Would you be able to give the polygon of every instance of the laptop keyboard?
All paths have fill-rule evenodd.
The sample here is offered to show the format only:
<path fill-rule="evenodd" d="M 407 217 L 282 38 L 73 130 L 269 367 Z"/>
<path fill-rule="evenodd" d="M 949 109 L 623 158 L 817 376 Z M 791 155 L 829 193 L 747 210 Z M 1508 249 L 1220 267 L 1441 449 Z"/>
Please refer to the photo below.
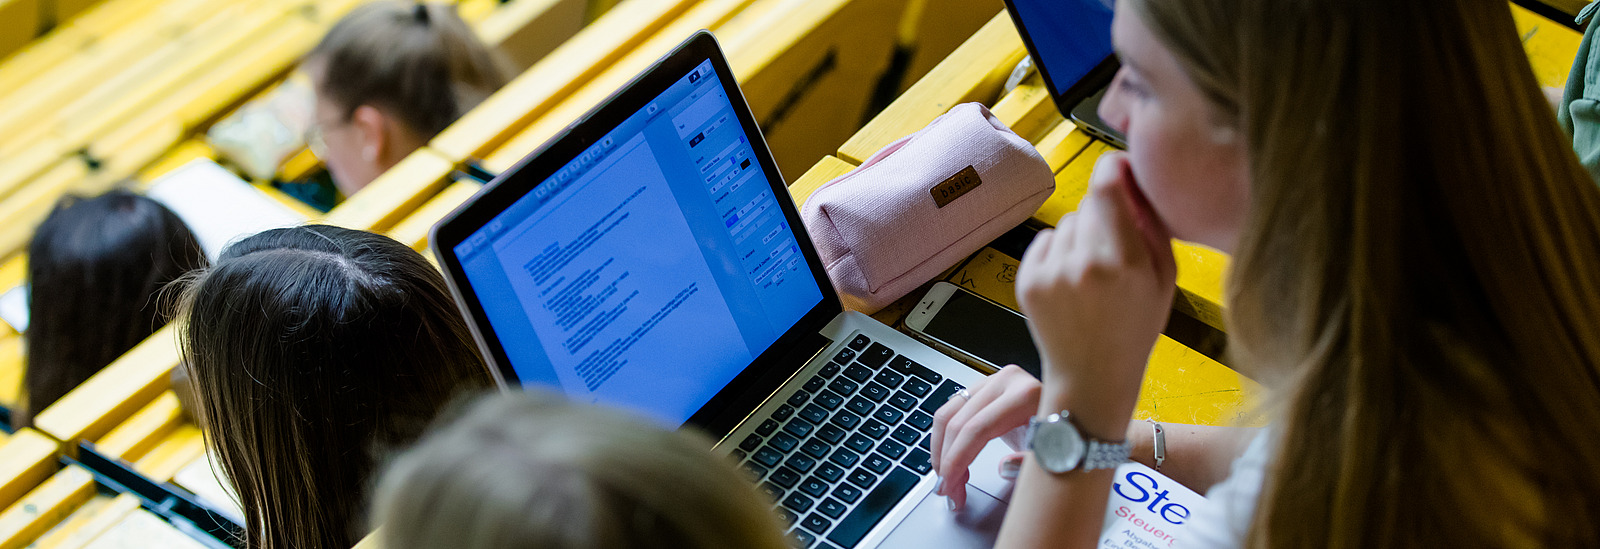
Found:
<path fill-rule="evenodd" d="M 792 527 L 788 534 L 798 548 L 848 549 L 855 546 L 931 469 L 929 445 L 934 412 L 962 386 L 861 334 L 856 335 L 737 446 L 733 453 L 766 494 L 778 503 L 774 510 Z"/>

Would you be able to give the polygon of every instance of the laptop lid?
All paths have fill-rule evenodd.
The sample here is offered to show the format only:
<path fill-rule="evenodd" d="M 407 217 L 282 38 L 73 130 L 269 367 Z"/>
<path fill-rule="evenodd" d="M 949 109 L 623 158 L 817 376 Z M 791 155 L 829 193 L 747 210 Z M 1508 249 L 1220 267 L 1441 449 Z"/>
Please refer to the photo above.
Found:
<path fill-rule="evenodd" d="M 574 400 L 631 408 L 672 426 L 695 424 L 723 436 L 821 349 L 818 331 L 842 309 L 758 127 L 712 34 L 701 31 L 555 138 L 492 181 L 480 193 L 434 227 L 432 245 L 481 346 L 505 384 L 558 389 Z"/>
<path fill-rule="evenodd" d="M 1111 34 L 1113 12 L 1111 0 L 1006 0 L 1007 10 L 1060 112 L 1068 117 L 1076 106 L 1109 84 L 1119 66 L 1114 55 Z"/>

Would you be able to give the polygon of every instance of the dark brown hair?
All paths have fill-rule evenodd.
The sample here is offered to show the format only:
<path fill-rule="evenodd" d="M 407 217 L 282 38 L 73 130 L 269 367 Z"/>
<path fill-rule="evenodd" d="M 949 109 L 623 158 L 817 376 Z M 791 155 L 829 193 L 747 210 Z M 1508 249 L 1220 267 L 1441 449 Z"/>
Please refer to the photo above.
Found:
<path fill-rule="evenodd" d="M 371 105 L 398 119 L 425 142 L 506 83 L 509 71 L 502 55 L 483 44 L 456 12 L 454 5 L 386 0 L 362 5 L 340 19 L 306 58 L 317 83 L 317 92 L 342 108 L 347 120 L 359 106 Z"/>
<path fill-rule="evenodd" d="M 1600 192 L 1579 163 L 1537 85 L 1506 2 L 1495 0 L 1124 0 L 1148 24 L 1219 110 L 1247 139 L 1252 172 L 1250 214 L 1230 273 L 1228 327 L 1239 364 L 1276 385 L 1284 399 L 1280 443 L 1254 520 L 1250 547 L 1386 548 L 1403 547 L 1595 546 L 1600 543 L 1600 439 L 1592 433 L 1600 421 Z"/>
<path fill-rule="evenodd" d="M 386 236 L 329 226 L 307 226 L 263 232 L 229 246 L 215 267 L 195 277 L 183 295 L 182 352 L 192 371 L 200 424 L 225 476 L 238 491 L 246 520 L 246 547 L 278 549 L 345 549 L 359 540 L 360 510 L 375 462 L 387 449 L 411 443 L 446 403 L 461 392 L 483 389 L 493 384 L 464 322 L 450 298 L 441 275 L 416 252 Z"/>
<path fill-rule="evenodd" d="M 13 427 L 31 426 L 32 417 L 156 331 L 168 321 L 157 295 L 166 285 L 190 270 L 206 266 L 206 259 L 197 241 L 184 222 L 160 203 L 125 190 L 114 190 L 94 198 L 66 197 L 37 229 L 28 248 L 29 322 L 27 333 L 27 364 L 24 380 L 26 403 L 13 413 Z"/>
<path fill-rule="evenodd" d="M 442 424 L 389 466 L 375 492 L 374 527 L 381 527 L 382 545 L 389 549 L 420 549 L 442 547 L 461 549 L 781 549 L 789 546 L 768 503 L 730 461 L 711 453 L 712 440 L 691 431 L 676 432 L 612 410 L 570 403 L 553 394 L 513 392 L 484 397 L 470 405 L 462 416 Z"/>

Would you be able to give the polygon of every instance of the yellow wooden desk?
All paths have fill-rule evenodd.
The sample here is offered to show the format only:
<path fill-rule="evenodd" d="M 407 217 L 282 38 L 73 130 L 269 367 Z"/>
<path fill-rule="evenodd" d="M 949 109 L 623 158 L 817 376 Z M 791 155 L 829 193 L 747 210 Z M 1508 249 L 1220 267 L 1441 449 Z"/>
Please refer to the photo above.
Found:
<path fill-rule="evenodd" d="M 519 72 L 530 67 L 578 32 L 585 26 L 586 4 L 585 0 L 518 0 L 501 5 L 474 25 L 484 42 L 495 46 L 509 58 Z"/>
<path fill-rule="evenodd" d="M 1552 21 L 1512 3 L 1511 10 L 1536 77 L 1542 87 L 1563 87 L 1570 72 L 1582 37 L 1579 33 L 1560 23 Z M 1586 2 L 1578 2 L 1578 8 Z"/>
<path fill-rule="evenodd" d="M 200 22 L 216 14 L 222 8 L 219 3 L 189 0 L 160 6 L 160 11 L 147 13 L 124 25 L 107 30 L 106 34 L 84 44 L 69 57 L 58 59 L 55 64 L 9 93 L 0 95 L 0 103 L 7 106 L 0 114 L 0 131 L 16 132 L 28 127 L 47 123 L 62 108 L 103 84 L 113 81 L 121 82 L 152 75 L 155 61 L 150 58 L 175 37 L 187 34 Z"/>
<path fill-rule="evenodd" d="M 104 0 L 86 13 L 63 23 L 47 34 L 30 43 L 25 47 L 0 63 L 0 94 L 5 94 L 33 81 L 35 76 L 58 66 L 81 50 L 106 37 L 124 24 L 138 21 L 151 10 L 167 0 Z"/>
<path fill-rule="evenodd" d="M 650 37 L 607 66 L 590 81 L 533 121 L 531 125 L 485 159 L 484 165 L 492 171 L 503 171 L 546 141 L 619 88 L 695 31 L 704 28 L 715 30 L 755 0 L 706 0 L 693 6 Z"/>
<path fill-rule="evenodd" d="M 782 174 L 799 175 L 819 157 L 830 153 L 858 129 L 868 114 L 874 82 L 887 70 L 896 38 L 893 31 L 906 0 L 813 0 L 805 2 L 758 2 L 717 31 L 727 50 L 730 65 Z M 765 14 L 754 9 L 767 5 Z"/>
<path fill-rule="evenodd" d="M 26 46 L 36 34 L 40 17 L 40 0 L 0 0 L 0 59 Z"/>
<path fill-rule="evenodd" d="M 1136 414 L 1139 419 L 1207 425 L 1261 425 L 1263 420 L 1256 408 L 1260 395 L 1259 386 L 1212 359 L 1162 335 L 1152 351 Z M 1019 261 L 992 249 L 984 248 L 945 279 L 1012 308 L 1019 309 L 1014 294 L 1014 275 Z M 833 157 L 826 157 L 791 185 L 790 190 L 797 204 L 802 203 L 821 185 L 853 169 L 853 165 Z"/>
<path fill-rule="evenodd" d="M 586 27 L 434 138 L 428 145 L 453 162 L 486 155 L 604 69 L 692 5 L 697 0 L 629 0 Z"/>
<path fill-rule="evenodd" d="M 810 163 L 807 157 L 825 152 L 851 132 L 864 112 L 870 92 L 868 75 L 880 73 L 894 41 L 892 31 L 901 2 L 893 0 L 822 0 L 811 2 L 752 2 L 748 0 L 716 0 L 699 4 L 592 81 L 487 157 L 485 164 L 492 169 L 504 169 L 546 141 L 701 27 L 717 31 L 734 73 L 783 170 L 797 172 Z"/>
<path fill-rule="evenodd" d="M 836 156 L 853 164 L 859 164 L 875 152 L 893 141 L 924 127 L 927 123 L 957 104 L 975 101 L 993 105 L 999 97 L 1001 88 L 1012 67 L 1026 55 L 1023 44 L 1008 16 L 999 13 L 949 56 L 846 141 L 839 149 Z"/>
<path fill-rule="evenodd" d="M 63 140 L 68 147 L 87 142 L 168 91 L 198 77 L 218 64 L 223 63 L 253 42 L 269 38 L 279 22 L 295 8 L 286 0 L 268 0 L 258 3 L 227 6 L 203 19 L 190 30 L 162 42 L 157 49 L 140 58 L 121 72 L 96 81 L 92 88 L 39 119 L 12 129 L 0 139 L 0 154 L 9 157 L 42 136 L 53 135 Z"/>
<path fill-rule="evenodd" d="M 0 258 L 16 253 L 55 200 L 68 190 L 95 195 L 150 165 L 217 115 L 282 75 L 297 58 L 314 44 L 328 24 L 324 21 L 311 19 L 302 11 L 286 12 L 257 39 L 244 42 L 232 54 L 196 69 L 202 73 L 157 96 L 137 110 L 97 134 L 84 136 L 90 140 L 84 150 L 97 159 L 98 169 L 90 171 L 81 158 L 69 157 L 26 177 L 27 183 L 0 203 Z M 21 173 L 7 172 L 7 165 L 0 173 L 22 178 Z M 40 147 L 60 147 L 62 142 L 48 142 Z M 336 15 L 324 9 L 320 16 Z M 0 188 L 7 182 L 0 175 Z"/>
<path fill-rule="evenodd" d="M 907 4 L 904 38 L 913 51 L 906 76 L 899 91 L 906 91 L 907 87 L 921 78 L 976 32 L 982 25 L 1004 10 L 1004 3 L 1000 0 L 910 0 Z"/>
<path fill-rule="evenodd" d="M 460 181 L 451 184 L 398 223 L 387 232 L 389 236 L 432 259 L 432 255 L 427 249 L 429 234 L 433 225 L 477 193 L 482 187 L 479 183 L 468 181 Z M 4 351 L 3 342 L 0 342 L 0 352 Z M 0 369 L 0 376 L 4 374 L 4 370 Z M 0 368 L 3 368 L 3 362 L 0 362 Z"/>

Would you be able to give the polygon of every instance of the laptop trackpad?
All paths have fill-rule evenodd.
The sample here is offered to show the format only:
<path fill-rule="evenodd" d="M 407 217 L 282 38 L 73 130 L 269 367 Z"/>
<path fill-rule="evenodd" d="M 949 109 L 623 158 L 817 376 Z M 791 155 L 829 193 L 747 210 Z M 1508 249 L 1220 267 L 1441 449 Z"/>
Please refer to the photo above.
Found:
<path fill-rule="evenodd" d="M 945 497 L 929 492 L 914 509 L 889 535 L 878 547 L 883 548 L 935 547 L 948 548 L 991 548 L 995 542 L 1008 505 L 968 484 L 966 505 L 961 512 L 949 511 Z"/>

